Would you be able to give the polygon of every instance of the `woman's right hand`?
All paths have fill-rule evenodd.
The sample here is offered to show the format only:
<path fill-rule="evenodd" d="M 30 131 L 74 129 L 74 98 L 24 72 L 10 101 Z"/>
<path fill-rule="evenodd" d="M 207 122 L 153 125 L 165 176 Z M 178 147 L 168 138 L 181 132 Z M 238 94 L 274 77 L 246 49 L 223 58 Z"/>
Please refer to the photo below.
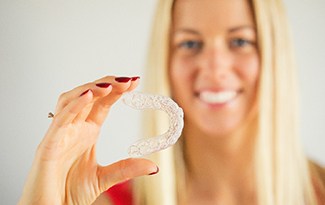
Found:
<path fill-rule="evenodd" d="M 117 78 L 113 76 L 108 76 L 91 83 L 83 85 L 61 95 L 59 99 L 53 120 L 44 138 L 40 144 L 36 152 L 35 158 L 22 195 L 19 204 L 56 204 L 83 204 L 88 205 L 95 201 L 100 194 L 115 184 L 138 176 L 147 175 L 158 172 L 158 167 L 152 162 L 145 159 L 126 159 L 104 167 L 97 164 L 96 157 L 96 144 L 100 131 L 100 129 L 112 105 L 120 98 L 123 93 L 133 90 L 138 85 L 139 77 L 129 78 Z"/>

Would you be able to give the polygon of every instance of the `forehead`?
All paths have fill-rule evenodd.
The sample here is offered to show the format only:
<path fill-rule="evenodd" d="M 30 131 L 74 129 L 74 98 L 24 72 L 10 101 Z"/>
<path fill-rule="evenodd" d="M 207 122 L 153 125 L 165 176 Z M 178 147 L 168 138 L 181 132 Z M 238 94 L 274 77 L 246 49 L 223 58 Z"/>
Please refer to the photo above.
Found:
<path fill-rule="evenodd" d="M 206 27 L 211 28 L 215 26 L 220 27 L 235 27 L 239 25 L 245 25 L 254 27 L 254 23 L 252 11 L 250 4 L 248 0 L 175 0 L 173 12 L 173 27 L 189 27 L 202 28 Z"/>

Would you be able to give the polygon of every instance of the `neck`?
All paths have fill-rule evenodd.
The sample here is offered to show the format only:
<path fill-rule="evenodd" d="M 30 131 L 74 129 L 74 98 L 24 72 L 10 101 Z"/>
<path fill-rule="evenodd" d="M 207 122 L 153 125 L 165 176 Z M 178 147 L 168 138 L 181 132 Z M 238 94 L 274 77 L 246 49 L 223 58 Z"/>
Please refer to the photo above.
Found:
<path fill-rule="evenodd" d="M 185 142 L 184 146 L 186 159 L 185 159 L 188 172 L 187 174 L 189 186 L 189 193 L 194 192 L 196 195 L 202 193 L 204 198 L 210 198 L 209 201 L 214 198 L 226 198 L 235 199 L 252 198 L 254 177 L 253 175 L 252 162 L 254 133 L 253 133 L 246 127 L 237 132 L 227 136 L 217 137 L 219 136 L 205 136 L 199 131 L 194 129 L 188 130 L 184 130 Z M 226 203 L 229 204 L 237 204 L 235 203 Z"/>

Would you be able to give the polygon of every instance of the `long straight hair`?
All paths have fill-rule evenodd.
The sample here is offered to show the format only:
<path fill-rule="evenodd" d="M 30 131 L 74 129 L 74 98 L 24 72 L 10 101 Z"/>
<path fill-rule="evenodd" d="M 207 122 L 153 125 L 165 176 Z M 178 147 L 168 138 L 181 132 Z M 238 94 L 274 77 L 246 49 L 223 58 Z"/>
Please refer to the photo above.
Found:
<path fill-rule="evenodd" d="M 295 68 L 289 30 L 284 9 L 281 0 L 250 0 L 251 8 L 255 18 L 258 40 L 258 47 L 261 65 L 257 96 L 258 110 L 255 125 L 256 129 L 256 139 L 254 157 L 257 197 L 259 204 L 268 205 L 295 205 L 316 204 L 316 197 L 307 159 L 299 142 L 298 127 L 297 89 Z M 135 181 L 134 186 L 135 204 L 144 205 L 158 204 L 163 205 L 175 205 L 182 202 L 185 197 L 185 172 L 186 168 L 182 154 L 182 139 L 173 147 L 149 157 L 159 165 L 161 171 L 157 176 L 145 177 Z M 170 33 L 172 18 L 173 0 L 158 0 L 156 15 L 153 25 L 152 36 L 149 49 L 144 88 L 146 92 L 170 96 L 170 92 L 168 74 Z M 150 112 L 144 114 L 144 136 L 152 136 L 165 131 L 168 126 L 168 119 L 161 113 Z"/>
<path fill-rule="evenodd" d="M 261 69 L 260 82 L 258 96 L 259 101 L 258 130 L 256 145 L 255 157 L 258 194 L 260 204 L 271 205 L 275 204 L 279 205 L 284 204 L 291 205 L 316 204 L 316 200 L 309 171 L 308 161 L 303 151 L 299 140 L 298 129 L 298 103 L 296 73 L 293 55 L 293 50 L 287 20 L 282 2 L 279 0 L 253 0 L 252 5 L 255 17 L 260 55 Z"/>

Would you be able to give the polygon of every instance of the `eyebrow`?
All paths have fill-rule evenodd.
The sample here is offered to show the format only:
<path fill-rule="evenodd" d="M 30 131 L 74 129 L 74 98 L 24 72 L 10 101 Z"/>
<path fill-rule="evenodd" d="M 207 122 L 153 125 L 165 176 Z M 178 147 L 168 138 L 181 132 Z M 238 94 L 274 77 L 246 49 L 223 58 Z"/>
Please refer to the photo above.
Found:
<path fill-rule="evenodd" d="M 245 29 L 249 29 L 254 31 L 256 30 L 255 27 L 247 25 L 243 25 L 245 26 L 240 26 L 231 28 L 227 31 L 230 33 L 231 33 L 241 30 Z M 180 28 L 182 29 L 178 29 L 173 33 L 182 33 L 182 32 L 196 35 L 200 35 L 200 32 L 196 31 L 196 30 L 188 28 Z"/>
<path fill-rule="evenodd" d="M 255 31 L 256 30 L 255 27 L 247 25 L 243 25 L 245 26 L 240 26 L 229 29 L 230 34 L 231 32 L 235 32 L 239 30 L 248 29 Z"/>
<path fill-rule="evenodd" d="M 183 33 L 188 33 L 196 35 L 200 35 L 201 34 L 197 31 L 193 29 L 185 28 L 180 28 L 182 29 L 178 29 L 173 33 L 180 33 L 185 32 Z"/>

